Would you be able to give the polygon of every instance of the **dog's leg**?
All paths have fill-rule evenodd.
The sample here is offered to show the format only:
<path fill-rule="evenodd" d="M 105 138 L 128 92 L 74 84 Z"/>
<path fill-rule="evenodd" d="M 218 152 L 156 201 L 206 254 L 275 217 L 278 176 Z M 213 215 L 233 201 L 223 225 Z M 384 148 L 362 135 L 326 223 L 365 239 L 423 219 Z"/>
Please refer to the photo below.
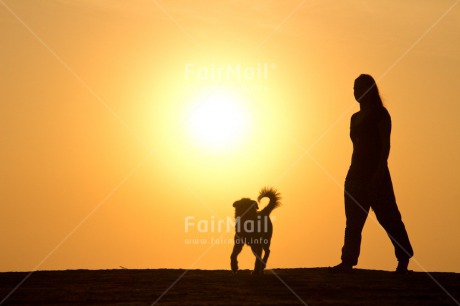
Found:
<path fill-rule="evenodd" d="M 263 273 L 263 269 L 262 267 L 263 265 L 261 255 L 262 257 L 262 246 L 258 244 L 251 246 L 252 251 L 256 258 L 255 263 L 253 274 L 255 275 Z"/>
<path fill-rule="evenodd" d="M 270 253 L 269 245 L 264 245 L 263 249 L 264 251 L 264 256 L 262 262 L 263 260 L 262 265 L 262 270 L 264 270 L 266 266 Z"/>
<path fill-rule="evenodd" d="M 239 243 L 238 244 L 236 238 L 233 250 L 230 258 L 231 260 L 231 268 L 234 274 L 235 273 L 238 271 L 238 263 L 237 258 L 240 252 L 241 252 L 244 245 L 245 244 Z"/>

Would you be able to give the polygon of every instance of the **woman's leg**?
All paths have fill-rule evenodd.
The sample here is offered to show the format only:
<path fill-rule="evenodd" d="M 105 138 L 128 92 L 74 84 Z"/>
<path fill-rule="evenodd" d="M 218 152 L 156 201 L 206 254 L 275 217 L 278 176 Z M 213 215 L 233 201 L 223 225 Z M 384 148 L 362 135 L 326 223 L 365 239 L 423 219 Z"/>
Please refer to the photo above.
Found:
<path fill-rule="evenodd" d="M 390 176 L 382 187 L 382 192 L 376 198 L 373 203 L 372 207 L 379 222 L 385 230 L 390 238 L 395 249 L 395 255 L 400 263 L 408 262 L 413 255 L 413 251 L 407 232 L 397 205 L 391 180 Z"/>
<path fill-rule="evenodd" d="M 345 203 L 346 225 L 344 241 L 341 258 L 343 264 L 353 266 L 357 264 L 360 252 L 361 236 L 362 230 L 369 212 L 370 204 L 368 200 L 367 193 L 364 185 L 350 182 L 346 182 L 345 187 Z"/>

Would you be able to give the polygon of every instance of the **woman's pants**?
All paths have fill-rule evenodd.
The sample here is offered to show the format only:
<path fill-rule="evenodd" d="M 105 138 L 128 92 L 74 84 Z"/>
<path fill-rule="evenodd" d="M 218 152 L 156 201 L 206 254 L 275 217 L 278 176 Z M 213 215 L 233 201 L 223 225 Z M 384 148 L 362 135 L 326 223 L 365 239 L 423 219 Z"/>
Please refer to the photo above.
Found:
<path fill-rule="evenodd" d="M 396 258 L 400 261 L 408 261 L 413 255 L 413 251 L 395 199 L 391 178 L 388 178 L 375 194 L 370 195 L 369 189 L 366 184 L 347 180 L 345 184 L 345 202 L 346 224 L 344 243 L 342 250 L 342 262 L 356 266 L 360 252 L 361 236 L 362 230 L 371 207 L 374 211 L 377 219 L 389 236 L 395 249 Z"/>

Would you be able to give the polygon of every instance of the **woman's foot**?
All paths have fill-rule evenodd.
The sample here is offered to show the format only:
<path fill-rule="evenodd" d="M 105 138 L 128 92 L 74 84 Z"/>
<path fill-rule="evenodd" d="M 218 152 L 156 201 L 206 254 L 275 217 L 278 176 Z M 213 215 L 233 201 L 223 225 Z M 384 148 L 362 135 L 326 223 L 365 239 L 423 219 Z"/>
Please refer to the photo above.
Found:
<path fill-rule="evenodd" d="M 395 273 L 400 274 L 408 274 L 409 272 L 408 268 L 409 260 L 409 259 L 405 260 L 402 260 L 398 262 L 398 265 L 395 271 Z"/>
<path fill-rule="evenodd" d="M 343 262 L 335 266 L 329 268 L 329 272 L 334 273 L 352 273 L 353 271 L 353 266 L 350 264 L 348 264 Z"/>

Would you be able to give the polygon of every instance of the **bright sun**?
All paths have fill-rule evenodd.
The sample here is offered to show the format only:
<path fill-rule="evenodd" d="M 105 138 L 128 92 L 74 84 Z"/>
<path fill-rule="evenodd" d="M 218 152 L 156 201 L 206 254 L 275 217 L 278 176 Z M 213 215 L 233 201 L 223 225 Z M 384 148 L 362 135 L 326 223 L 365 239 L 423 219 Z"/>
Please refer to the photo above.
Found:
<path fill-rule="evenodd" d="M 241 98 L 237 97 L 235 93 L 230 91 L 219 90 L 210 92 L 197 99 L 193 108 L 188 115 L 187 126 L 187 132 L 194 141 L 207 149 L 218 150 L 226 150 L 231 148 L 241 142 L 248 131 L 249 126 L 248 111 L 243 107 Z"/>

